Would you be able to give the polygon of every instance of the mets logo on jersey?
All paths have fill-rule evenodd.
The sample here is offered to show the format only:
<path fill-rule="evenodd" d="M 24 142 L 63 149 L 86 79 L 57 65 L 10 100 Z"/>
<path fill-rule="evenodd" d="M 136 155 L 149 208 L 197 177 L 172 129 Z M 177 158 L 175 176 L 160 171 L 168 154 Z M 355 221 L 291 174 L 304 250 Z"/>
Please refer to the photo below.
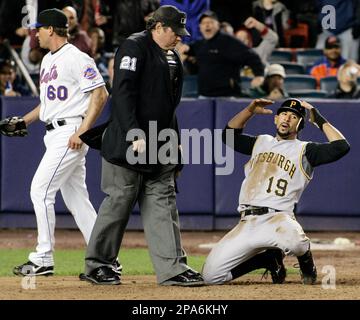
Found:
<path fill-rule="evenodd" d="M 95 68 L 91 65 L 87 65 L 84 69 L 84 73 L 83 74 L 84 78 L 89 79 L 87 80 L 92 80 L 96 78 L 98 75 L 98 74 Z"/>

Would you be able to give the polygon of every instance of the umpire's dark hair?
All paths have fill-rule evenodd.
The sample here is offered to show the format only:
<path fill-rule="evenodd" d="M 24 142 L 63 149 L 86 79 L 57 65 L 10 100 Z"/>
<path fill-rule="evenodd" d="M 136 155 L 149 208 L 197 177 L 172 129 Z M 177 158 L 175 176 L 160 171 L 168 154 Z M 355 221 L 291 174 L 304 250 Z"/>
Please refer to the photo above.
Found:
<path fill-rule="evenodd" d="M 146 23 L 146 30 L 149 31 L 154 30 L 156 25 L 158 21 L 155 19 L 154 20 L 153 14 L 152 14 Z"/>

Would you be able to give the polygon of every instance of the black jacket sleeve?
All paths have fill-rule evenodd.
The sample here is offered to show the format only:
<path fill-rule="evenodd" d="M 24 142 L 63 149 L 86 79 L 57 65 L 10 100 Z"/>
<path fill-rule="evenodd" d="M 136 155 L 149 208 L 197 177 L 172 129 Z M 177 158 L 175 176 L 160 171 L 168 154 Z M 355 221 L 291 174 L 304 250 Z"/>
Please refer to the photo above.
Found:
<path fill-rule="evenodd" d="M 252 49 L 247 46 L 237 39 L 231 37 L 228 40 L 228 47 L 225 53 L 227 59 L 242 66 L 249 66 L 252 70 L 255 76 L 264 76 L 264 66 L 258 54 Z"/>
<path fill-rule="evenodd" d="M 119 123 L 121 128 L 126 132 L 132 129 L 138 128 L 140 127 L 136 116 L 136 106 L 140 88 L 140 77 L 142 66 L 145 60 L 143 52 L 134 40 L 127 39 L 116 53 L 114 68 L 114 81 L 112 102 L 113 114 L 113 118 Z"/>
<path fill-rule="evenodd" d="M 341 158 L 347 154 L 350 150 L 350 146 L 346 139 L 341 140 L 337 140 L 332 142 L 324 143 L 308 143 L 306 147 L 305 155 L 311 166 L 314 167 L 324 164 L 333 162 Z"/>
<path fill-rule="evenodd" d="M 222 133 L 222 141 L 227 145 L 236 151 L 247 155 L 251 155 L 252 154 L 252 150 L 257 138 L 256 136 L 247 135 L 242 133 L 243 129 L 236 129 L 226 126 Z M 233 141 L 227 141 L 226 136 L 226 130 L 231 130 L 233 131 L 234 139 Z"/>

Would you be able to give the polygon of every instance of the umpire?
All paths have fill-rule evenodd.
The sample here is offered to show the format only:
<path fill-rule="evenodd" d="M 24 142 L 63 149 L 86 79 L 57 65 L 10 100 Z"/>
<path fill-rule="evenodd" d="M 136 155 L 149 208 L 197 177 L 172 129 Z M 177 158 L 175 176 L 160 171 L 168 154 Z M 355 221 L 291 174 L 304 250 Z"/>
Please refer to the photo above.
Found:
<path fill-rule="evenodd" d="M 180 59 L 174 48 L 183 36 L 190 35 L 185 28 L 186 14 L 173 6 L 162 6 L 157 9 L 147 23 L 147 30 L 131 35 L 117 51 L 115 58 L 113 95 L 110 122 L 103 136 L 101 152 L 102 156 L 102 190 L 107 194 L 99 210 L 98 216 L 87 248 L 85 274 L 88 281 L 97 284 L 120 284 L 120 277 L 112 267 L 116 261 L 128 220 L 136 202 L 139 203 L 144 229 L 153 265 L 155 269 L 158 283 L 164 285 L 196 286 L 204 284 L 200 274 L 192 270 L 187 264 L 187 258 L 181 244 L 178 215 L 175 196 L 175 175 L 180 166 L 177 158 L 168 164 L 161 164 L 157 156 L 155 162 L 151 161 L 151 154 L 157 153 L 165 144 L 152 143 L 162 129 L 173 133 L 175 139 L 170 139 L 169 151 L 179 151 L 179 137 L 175 110 L 180 101 L 182 89 L 183 71 Z M 134 157 L 138 157 L 143 161 L 133 162 Z"/>

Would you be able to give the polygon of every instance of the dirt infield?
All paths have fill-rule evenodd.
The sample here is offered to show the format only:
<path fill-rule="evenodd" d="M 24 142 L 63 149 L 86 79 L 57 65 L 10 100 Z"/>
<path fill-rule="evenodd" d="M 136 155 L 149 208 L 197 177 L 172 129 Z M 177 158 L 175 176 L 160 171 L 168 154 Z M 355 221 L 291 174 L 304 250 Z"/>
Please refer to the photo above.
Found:
<path fill-rule="evenodd" d="M 76 277 L 64 277 L 56 276 L 36 279 L 35 290 L 23 289 L 21 285 L 23 278 L 15 277 L 0 277 L 0 299 L 15 300 L 29 299 L 44 300 L 66 299 L 71 300 L 90 300 L 94 299 L 109 300 L 208 300 L 244 300 L 248 299 L 257 300 L 290 300 L 339 299 L 360 300 L 360 246 L 356 245 L 352 249 L 339 251 L 332 250 L 324 251 L 314 250 L 313 254 L 318 268 L 318 283 L 313 286 L 302 286 L 299 275 L 291 274 L 287 277 L 285 285 L 272 285 L 270 277 L 261 280 L 261 275 L 247 275 L 227 285 L 217 286 L 207 286 L 195 288 L 165 287 L 156 284 L 155 276 L 124 276 L 120 286 L 97 286 L 84 282 L 79 281 Z M 225 232 L 183 232 L 182 235 L 184 247 L 188 254 L 206 254 L 210 250 L 200 248 L 199 244 L 217 242 Z M 0 248 L 26 248 L 35 246 L 36 234 L 33 230 L 12 231 L 0 230 Z M 83 248 L 84 244 L 80 233 L 76 231 L 58 231 L 56 237 L 58 249 L 74 248 Z M 360 240 L 360 233 L 308 233 L 309 237 L 313 239 L 317 238 L 321 241 L 334 239 L 338 237 L 345 237 L 358 244 Z M 143 232 L 127 232 L 124 241 L 124 247 L 146 247 Z M 322 284 L 322 280 L 326 274 L 322 273 L 323 267 L 329 265 L 335 267 L 336 273 L 336 289 L 327 289 Z M 286 257 L 285 264 L 290 267 L 297 261 L 292 257 Z"/>

